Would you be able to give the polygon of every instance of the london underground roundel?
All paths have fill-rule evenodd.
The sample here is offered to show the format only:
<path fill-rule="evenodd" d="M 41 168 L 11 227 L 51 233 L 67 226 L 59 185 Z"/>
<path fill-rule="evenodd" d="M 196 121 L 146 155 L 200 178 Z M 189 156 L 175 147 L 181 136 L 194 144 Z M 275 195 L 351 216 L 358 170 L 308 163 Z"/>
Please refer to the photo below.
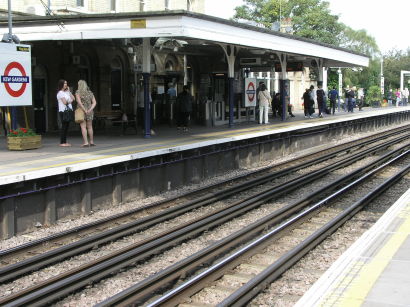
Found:
<path fill-rule="evenodd" d="M 1 79 L 4 84 L 7 93 L 13 97 L 19 97 L 24 93 L 27 86 L 27 83 L 29 83 L 29 78 L 26 74 L 26 72 L 24 68 L 20 63 L 16 62 L 12 62 L 7 65 L 7 66 L 4 72 L 4 75 L 1 76 Z M 11 88 L 10 83 L 15 84 L 21 84 L 19 88 L 15 90 Z M 13 69 L 19 71 L 20 75 L 11 75 L 10 73 Z"/>

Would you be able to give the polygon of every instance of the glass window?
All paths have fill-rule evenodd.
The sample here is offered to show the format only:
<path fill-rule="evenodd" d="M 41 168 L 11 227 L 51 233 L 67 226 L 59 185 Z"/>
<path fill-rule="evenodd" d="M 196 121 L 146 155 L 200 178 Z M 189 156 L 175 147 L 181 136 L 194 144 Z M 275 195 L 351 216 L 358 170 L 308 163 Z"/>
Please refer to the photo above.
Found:
<path fill-rule="evenodd" d="M 110 6 L 110 10 L 112 11 L 116 11 L 116 0 L 111 0 Z"/>
<path fill-rule="evenodd" d="M 77 0 L 77 6 L 82 7 L 84 7 L 84 0 Z"/>

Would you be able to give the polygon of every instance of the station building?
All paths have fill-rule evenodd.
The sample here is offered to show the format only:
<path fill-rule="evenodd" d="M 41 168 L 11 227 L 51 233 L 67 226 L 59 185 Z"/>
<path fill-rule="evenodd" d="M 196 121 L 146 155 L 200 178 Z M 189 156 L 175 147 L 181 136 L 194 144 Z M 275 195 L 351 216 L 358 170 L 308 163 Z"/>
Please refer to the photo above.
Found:
<path fill-rule="evenodd" d="M 203 126 L 217 126 L 252 119 L 255 115 L 255 108 L 246 108 L 244 103 L 245 97 L 244 78 L 251 76 L 266 80 L 271 91 L 280 91 L 279 80 L 290 80 L 288 101 L 297 107 L 301 107 L 301 97 L 305 88 L 310 85 L 309 73 L 312 69 L 317 72 L 317 80 L 326 83 L 326 69 L 330 67 L 352 67 L 368 65 L 368 57 L 343 49 L 283 33 L 183 10 L 175 11 L 162 11 L 89 14 L 78 14 L 14 17 L 13 22 L 13 32 L 21 41 L 32 45 L 33 108 L 28 111 L 31 124 L 39 133 L 58 130 L 56 94 L 56 84 L 59 79 L 66 79 L 75 92 L 78 79 L 86 80 L 97 99 L 96 113 L 103 119 L 125 112 L 130 118 L 138 115 L 138 107 L 153 108 L 152 120 L 156 123 L 172 124 L 174 119 L 172 101 L 167 100 L 166 92 L 171 85 L 179 92 L 183 85 L 188 85 L 195 99 L 191 121 Z M 6 34 L 8 25 L 6 17 L 0 21 L 0 29 Z M 198 1 L 181 1 L 185 4 L 189 3 L 198 5 L 197 9 L 201 9 Z"/>

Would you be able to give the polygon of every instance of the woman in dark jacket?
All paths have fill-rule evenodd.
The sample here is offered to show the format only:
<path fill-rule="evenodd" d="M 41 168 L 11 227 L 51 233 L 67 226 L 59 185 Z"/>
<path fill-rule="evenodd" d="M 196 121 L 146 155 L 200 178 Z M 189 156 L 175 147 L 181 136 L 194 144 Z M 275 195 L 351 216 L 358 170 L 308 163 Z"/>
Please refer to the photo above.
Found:
<path fill-rule="evenodd" d="M 189 92 L 189 88 L 186 84 L 183 88 L 183 92 L 179 94 L 177 100 L 177 108 L 178 112 L 177 121 L 177 125 L 178 129 L 183 129 L 183 131 L 188 131 L 188 128 L 189 118 L 192 111 L 192 102 L 193 100 L 191 95 Z"/>

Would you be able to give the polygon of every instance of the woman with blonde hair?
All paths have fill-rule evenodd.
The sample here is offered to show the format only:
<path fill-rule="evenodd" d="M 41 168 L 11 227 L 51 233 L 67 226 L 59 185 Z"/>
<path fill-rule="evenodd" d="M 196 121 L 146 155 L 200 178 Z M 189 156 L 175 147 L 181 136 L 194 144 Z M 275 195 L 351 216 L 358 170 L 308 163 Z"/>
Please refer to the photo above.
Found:
<path fill-rule="evenodd" d="M 83 138 L 83 143 L 81 147 L 95 146 L 93 138 L 93 131 L 92 122 L 94 115 L 93 111 L 96 105 L 96 101 L 94 95 L 90 90 L 85 80 L 78 80 L 78 89 L 75 94 L 78 105 L 78 107 L 84 111 L 85 115 L 85 120 L 80 123 L 81 130 Z"/>

